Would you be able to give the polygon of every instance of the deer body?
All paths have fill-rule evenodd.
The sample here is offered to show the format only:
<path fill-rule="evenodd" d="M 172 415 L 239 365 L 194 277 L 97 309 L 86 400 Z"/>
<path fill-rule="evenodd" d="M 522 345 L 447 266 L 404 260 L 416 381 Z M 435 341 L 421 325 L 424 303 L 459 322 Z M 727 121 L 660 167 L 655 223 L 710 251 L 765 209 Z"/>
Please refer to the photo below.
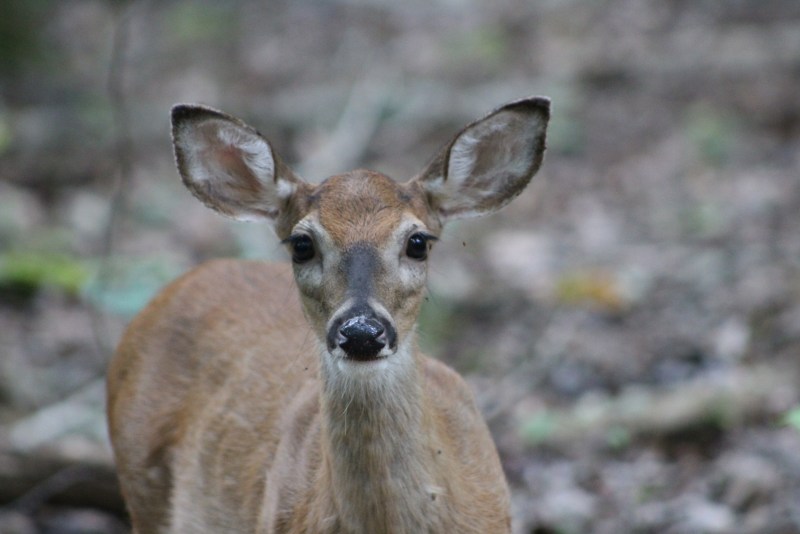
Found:
<path fill-rule="evenodd" d="M 420 176 L 402 185 L 376 172 L 358 170 L 332 177 L 314 187 L 293 175 L 256 131 L 232 117 L 198 106 L 178 106 L 173 111 L 173 133 L 179 170 L 188 188 L 213 209 L 235 217 L 268 219 L 291 251 L 293 266 L 254 261 L 216 260 L 198 268 L 170 284 L 129 326 L 113 359 L 108 378 L 109 426 L 123 491 L 136 533 L 486 533 L 510 532 L 509 493 L 495 447 L 467 386 L 453 370 L 417 352 L 414 330 L 425 287 L 427 253 L 446 220 L 497 210 L 522 190 L 541 163 L 549 102 L 536 98 L 509 104 L 463 130 Z"/>

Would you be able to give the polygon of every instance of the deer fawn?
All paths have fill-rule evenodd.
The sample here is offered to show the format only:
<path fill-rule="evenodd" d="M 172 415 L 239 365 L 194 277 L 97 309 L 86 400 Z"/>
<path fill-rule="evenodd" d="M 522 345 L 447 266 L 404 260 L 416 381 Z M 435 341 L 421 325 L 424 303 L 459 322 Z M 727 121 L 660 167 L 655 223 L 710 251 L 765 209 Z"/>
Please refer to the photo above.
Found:
<path fill-rule="evenodd" d="M 108 376 L 108 418 L 120 481 L 136 533 L 497 533 L 510 532 L 509 492 L 495 447 L 466 383 L 450 368 L 417 352 L 414 327 L 426 288 L 426 259 L 445 222 L 497 211 L 523 190 L 542 162 L 550 102 L 544 98 L 530 98 L 507 104 L 463 129 L 417 177 L 400 184 L 377 172 L 358 170 L 330 177 L 316 186 L 300 180 L 275 154 L 270 144 L 253 128 L 226 114 L 198 105 L 178 105 L 172 109 L 173 142 L 179 172 L 186 186 L 207 206 L 233 218 L 270 221 L 292 257 L 292 267 L 255 261 L 215 260 L 192 271 L 166 287 L 129 326 L 112 361 Z"/>

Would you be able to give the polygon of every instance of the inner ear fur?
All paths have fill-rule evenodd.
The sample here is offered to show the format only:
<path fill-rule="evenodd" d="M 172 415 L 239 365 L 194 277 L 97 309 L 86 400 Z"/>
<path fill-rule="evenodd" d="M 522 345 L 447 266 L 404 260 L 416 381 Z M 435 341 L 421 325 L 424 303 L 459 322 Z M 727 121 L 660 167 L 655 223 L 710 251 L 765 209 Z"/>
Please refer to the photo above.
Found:
<path fill-rule="evenodd" d="M 242 220 L 278 219 L 295 193 L 304 183 L 275 154 L 271 145 L 259 132 L 239 119 L 205 106 L 180 104 L 173 107 L 171 115 L 173 144 L 177 166 L 184 184 L 200 200 L 209 207 L 225 215 Z"/>
<path fill-rule="evenodd" d="M 550 100 L 542 97 L 531 97 L 507 104 L 496 109 L 483 118 L 466 126 L 413 181 L 424 189 L 433 208 L 443 222 L 452 219 L 482 215 L 501 209 L 523 190 L 540 167 L 544 156 L 547 124 L 549 120 Z"/>

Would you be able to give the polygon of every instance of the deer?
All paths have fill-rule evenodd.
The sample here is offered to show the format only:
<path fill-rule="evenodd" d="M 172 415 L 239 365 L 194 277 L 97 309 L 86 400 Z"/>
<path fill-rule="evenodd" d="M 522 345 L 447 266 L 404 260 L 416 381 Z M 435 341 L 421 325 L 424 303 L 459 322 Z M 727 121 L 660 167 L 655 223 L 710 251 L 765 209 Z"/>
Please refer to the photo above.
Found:
<path fill-rule="evenodd" d="M 171 109 L 172 140 L 178 172 L 185 186 L 204 204 L 227 217 L 269 222 L 292 261 L 212 259 L 167 285 L 128 325 L 109 365 L 107 380 L 108 427 L 122 491 L 134 533 L 281 533 L 292 534 L 507 533 L 511 531 L 510 492 L 495 445 L 467 382 L 448 366 L 421 353 L 417 345 L 417 319 L 427 292 L 427 259 L 446 222 L 496 212 L 521 193 L 542 164 L 551 103 L 546 97 L 530 97 L 506 104 L 462 129 L 417 176 L 400 183 L 379 172 L 360 169 L 332 176 L 316 184 L 302 180 L 280 159 L 267 139 L 242 120 L 203 105 L 179 104 Z"/>

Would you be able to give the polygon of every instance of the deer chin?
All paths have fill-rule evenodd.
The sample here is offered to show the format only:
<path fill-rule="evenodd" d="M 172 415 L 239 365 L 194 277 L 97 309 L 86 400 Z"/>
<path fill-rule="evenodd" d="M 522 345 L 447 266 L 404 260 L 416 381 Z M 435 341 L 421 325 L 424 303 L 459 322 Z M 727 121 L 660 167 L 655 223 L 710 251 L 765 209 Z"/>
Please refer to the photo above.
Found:
<path fill-rule="evenodd" d="M 328 358 L 334 362 L 341 369 L 346 369 L 362 367 L 377 367 L 383 364 L 387 363 L 395 357 L 397 350 L 385 347 L 378 352 L 373 354 L 349 354 L 339 347 L 331 351 L 326 349 Z"/>
<path fill-rule="evenodd" d="M 401 343 L 396 349 L 383 348 L 375 357 L 364 359 L 359 359 L 348 356 L 340 347 L 331 351 L 322 346 L 322 373 L 324 381 L 339 382 L 354 385 L 360 383 L 369 389 L 373 387 L 381 387 L 392 381 L 397 377 L 405 374 L 414 364 L 413 354 Z"/>

